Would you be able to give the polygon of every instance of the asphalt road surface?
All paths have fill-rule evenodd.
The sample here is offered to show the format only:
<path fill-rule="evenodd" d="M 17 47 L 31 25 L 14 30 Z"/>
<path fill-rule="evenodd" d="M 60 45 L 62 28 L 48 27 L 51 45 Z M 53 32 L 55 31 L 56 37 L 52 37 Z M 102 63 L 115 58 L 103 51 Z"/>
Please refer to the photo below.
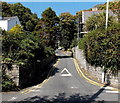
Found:
<path fill-rule="evenodd" d="M 112 103 L 117 103 L 118 99 L 118 93 L 115 91 L 110 90 L 109 88 L 97 86 L 92 84 L 88 82 L 82 77 L 79 74 L 76 69 L 75 63 L 73 58 L 65 55 L 68 55 L 62 52 L 63 51 L 58 50 L 57 53 L 59 57 L 55 65 L 54 63 L 54 68 L 52 68 L 50 73 L 49 74 L 49 78 L 43 81 L 43 83 L 37 85 L 29 88 L 24 89 L 24 90 L 17 92 L 2 93 L 2 101 L 9 101 L 11 103 L 15 102 L 20 103 L 60 103 L 82 103 L 84 102 L 89 103 L 93 103 L 97 101 L 103 101 L 100 103 L 104 103 L 104 101 L 106 101 Z"/>

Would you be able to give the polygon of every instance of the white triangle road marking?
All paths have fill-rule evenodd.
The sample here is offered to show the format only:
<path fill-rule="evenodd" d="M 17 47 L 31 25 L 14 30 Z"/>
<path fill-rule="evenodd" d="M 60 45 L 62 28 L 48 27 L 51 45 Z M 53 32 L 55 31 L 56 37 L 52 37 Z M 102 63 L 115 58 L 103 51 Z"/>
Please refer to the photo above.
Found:
<path fill-rule="evenodd" d="M 16 99 L 17 99 L 17 97 L 13 97 L 9 100 L 7 101 L 12 101 Z"/>
<path fill-rule="evenodd" d="M 72 75 L 65 67 L 61 72 L 61 76 L 72 76 Z M 62 74 L 65 70 L 67 73 L 68 74 Z"/>

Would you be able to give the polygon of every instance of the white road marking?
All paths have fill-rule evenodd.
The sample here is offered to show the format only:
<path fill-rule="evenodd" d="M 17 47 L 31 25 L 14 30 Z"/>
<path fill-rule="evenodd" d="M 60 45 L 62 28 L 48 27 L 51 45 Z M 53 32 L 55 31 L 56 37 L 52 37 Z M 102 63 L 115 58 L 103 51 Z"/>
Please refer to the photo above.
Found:
<path fill-rule="evenodd" d="M 109 89 L 113 89 L 113 87 L 101 87 L 99 88 Z"/>
<path fill-rule="evenodd" d="M 119 93 L 119 91 L 104 91 L 107 93 Z"/>
<path fill-rule="evenodd" d="M 65 67 L 61 72 L 61 76 L 72 76 L 72 75 Z M 65 70 L 67 73 L 68 74 L 62 74 Z"/>
<path fill-rule="evenodd" d="M 40 90 L 30 90 L 33 92 L 40 92 Z"/>
<path fill-rule="evenodd" d="M 16 99 L 17 99 L 17 97 L 13 97 L 9 100 L 7 101 L 12 101 Z"/>
<path fill-rule="evenodd" d="M 73 88 L 79 88 L 77 87 L 70 87 Z"/>

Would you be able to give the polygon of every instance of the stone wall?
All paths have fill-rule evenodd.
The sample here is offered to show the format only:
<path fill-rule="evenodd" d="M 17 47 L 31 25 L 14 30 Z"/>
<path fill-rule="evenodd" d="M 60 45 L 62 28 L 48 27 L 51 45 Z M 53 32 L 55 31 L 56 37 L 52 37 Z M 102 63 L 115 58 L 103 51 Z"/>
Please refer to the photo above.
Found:
<path fill-rule="evenodd" d="M 77 48 L 79 47 L 76 47 L 72 49 L 73 53 L 73 57 L 76 58 L 76 59 L 78 62 L 80 66 L 80 68 L 85 69 L 88 73 L 94 77 L 95 77 L 99 80 L 102 81 L 102 72 L 103 74 L 102 70 L 104 70 L 100 67 L 91 66 L 86 60 L 86 58 L 85 58 L 83 50 L 79 49 Z M 111 75 L 108 73 L 106 73 L 105 82 L 108 82 L 109 80 L 110 84 L 113 84 L 114 86 L 118 86 L 118 77 L 115 77 Z"/>
<path fill-rule="evenodd" d="M 8 69 L 5 70 L 6 74 L 7 75 L 11 78 L 16 85 L 17 86 L 19 86 L 19 66 L 15 65 L 11 65 L 13 66 L 9 69 Z M 5 67 L 7 68 L 7 66 Z"/>
<path fill-rule="evenodd" d="M 40 81 L 36 79 L 38 79 L 38 76 L 40 80 L 40 76 L 42 78 L 44 73 L 48 67 L 48 66 L 51 62 L 55 60 L 56 57 L 54 56 L 50 56 L 52 57 L 46 58 L 43 60 L 42 61 L 38 60 L 35 62 L 31 64 L 33 65 L 25 65 L 27 66 L 23 65 L 23 66 L 12 65 L 12 67 L 10 68 L 6 65 L 4 63 L 4 66 L 6 74 L 7 75 L 13 80 L 17 87 L 18 86 L 22 88 L 33 85 L 37 82 L 35 81 Z"/>

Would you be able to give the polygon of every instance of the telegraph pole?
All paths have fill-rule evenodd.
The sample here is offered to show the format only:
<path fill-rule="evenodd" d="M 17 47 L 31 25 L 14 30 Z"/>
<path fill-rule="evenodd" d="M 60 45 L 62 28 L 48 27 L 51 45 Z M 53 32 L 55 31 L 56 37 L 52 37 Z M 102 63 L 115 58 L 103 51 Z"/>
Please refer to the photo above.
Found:
<path fill-rule="evenodd" d="M 106 23 L 105 27 L 107 30 L 108 24 L 108 12 L 109 4 L 109 0 L 107 0 L 106 11 Z"/>
<path fill-rule="evenodd" d="M 107 0 L 106 11 L 106 22 L 105 27 L 106 31 L 108 27 L 108 15 L 109 11 L 108 13 L 109 4 L 109 0 Z M 102 83 L 106 82 L 105 81 L 105 76 L 106 72 L 105 74 L 105 68 L 103 66 L 102 78 Z M 106 32 L 107 34 L 107 31 Z"/>

